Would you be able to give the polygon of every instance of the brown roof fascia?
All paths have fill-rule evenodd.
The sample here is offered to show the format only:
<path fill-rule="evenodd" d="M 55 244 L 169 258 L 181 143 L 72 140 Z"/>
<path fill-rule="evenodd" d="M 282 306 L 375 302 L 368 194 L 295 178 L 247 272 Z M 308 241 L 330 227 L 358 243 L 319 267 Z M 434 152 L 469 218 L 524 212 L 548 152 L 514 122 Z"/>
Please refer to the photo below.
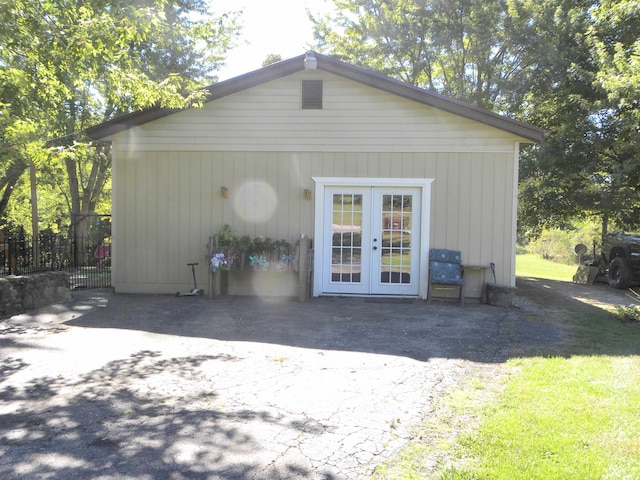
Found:
<path fill-rule="evenodd" d="M 423 89 L 347 63 L 311 51 L 318 61 L 317 68 L 403 97 L 436 108 L 503 130 L 534 142 L 540 142 L 547 134 L 544 130 L 523 122 L 496 114 L 488 110 Z M 281 77 L 304 70 L 304 54 L 207 87 L 208 93 L 206 102 L 208 102 Z M 181 110 L 154 107 L 144 110 L 128 114 L 89 128 L 85 132 L 90 138 L 101 139 L 119 132 L 180 111 Z"/>
<path fill-rule="evenodd" d="M 534 142 L 538 142 L 544 139 L 547 135 L 546 131 L 532 125 L 513 119 L 495 113 L 452 98 L 399 81 L 375 72 L 342 62 L 323 55 L 315 54 L 318 61 L 318 68 L 382 90 L 427 105 L 512 133 Z"/>
<path fill-rule="evenodd" d="M 302 70 L 304 55 L 276 63 L 260 69 L 212 85 L 205 88 L 208 92 L 205 102 L 209 102 L 214 100 L 290 74 Z M 157 107 L 150 108 L 123 115 L 97 125 L 90 127 L 85 130 L 86 135 L 95 140 L 104 138 L 112 135 L 157 119 L 182 111 L 182 109 L 173 109 Z"/>

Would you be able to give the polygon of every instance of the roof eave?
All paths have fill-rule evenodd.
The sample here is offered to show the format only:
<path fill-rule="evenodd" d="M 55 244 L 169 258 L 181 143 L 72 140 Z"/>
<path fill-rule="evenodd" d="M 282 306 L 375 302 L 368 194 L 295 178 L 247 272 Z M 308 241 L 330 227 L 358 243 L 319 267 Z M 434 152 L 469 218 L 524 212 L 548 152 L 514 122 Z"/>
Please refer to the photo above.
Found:
<path fill-rule="evenodd" d="M 302 62 L 304 55 L 272 64 L 266 67 L 206 87 L 207 93 L 205 103 L 258 85 L 265 82 L 289 75 L 303 69 Z M 179 112 L 184 109 L 173 109 L 157 107 L 151 107 L 146 109 L 123 115 L 97 125 L 90 127 L 85 130 L 86 135 L 94 140 L 103 139 L 136 126 Z"/>
<path fill-rule="evenodd" d="M 532 142 L 540 142 L 548 135 L 544 130 L 523 122 L 499 115 L 488 110 L 404 83 L 377 73 L 314 52 L 317 60 L 317 68 L 411 100 L 503 130 Z M 256 86 L 260 84 L 304 70 L 304 55 L 300 55 L 207 87 L 207 102 Z M 89 128 L 84 131 L 89 137 L 95 140 L 103 139 L 133 127 L 176 113 L 181 110 L 155 107 L 128 114 Z"/>
<path fill-rule="evenodd" d="M 318 56 L 318 68 L 388 92 L 427 105 L 506 131 L 536 143 L 542 141 L 547 135 L 546 131 L 532 125 L 513 119 L 499 115 L 491 111 L 426 90 L 356 66 L 346 64 L 326 56 Z"/>

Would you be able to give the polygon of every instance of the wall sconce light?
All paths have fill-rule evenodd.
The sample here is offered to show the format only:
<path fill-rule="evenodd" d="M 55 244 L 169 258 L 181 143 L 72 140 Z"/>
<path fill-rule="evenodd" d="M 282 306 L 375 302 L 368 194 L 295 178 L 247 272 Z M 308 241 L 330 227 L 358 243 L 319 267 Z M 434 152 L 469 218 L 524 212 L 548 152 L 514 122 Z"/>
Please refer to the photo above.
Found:
<path fill-rule="evenodd" d="M 222 186 L 221 189 L 221 196 L 224 198 L 228 198 L 228 188 L 226 186 Z"/>
<path fill-rule="evenodd" d="M 310 189 L 304 189 L 304 199 L 307 200 L 311 200 L 312 196 L 312 193 Z"/>

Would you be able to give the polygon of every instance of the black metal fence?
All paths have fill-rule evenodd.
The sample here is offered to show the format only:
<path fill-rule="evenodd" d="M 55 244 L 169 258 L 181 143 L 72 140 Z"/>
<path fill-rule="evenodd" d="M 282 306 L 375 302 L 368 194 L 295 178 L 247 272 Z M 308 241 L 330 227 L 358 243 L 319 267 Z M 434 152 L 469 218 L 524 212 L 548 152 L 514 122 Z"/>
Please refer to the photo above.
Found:
<path fill-rule="evenodd" d="M 70 275 L 70 286 L 72 290 L 82 289 L 105 288 L 111 286 L 110 223 L 108 216 L 90 216 L 99 218 L 97 222 L 99 228 L 87 228 L 86 222 L 83 228 L 85 235 L 80 235 L 77 228 L 71 228 L 68 235 L 46 232 L 39 235 L 36 244 L 34 238 L 19 230 L 0 233 L 0 277 L 11 275 L 26 275 L 47 271 L 67 271 Z"/>

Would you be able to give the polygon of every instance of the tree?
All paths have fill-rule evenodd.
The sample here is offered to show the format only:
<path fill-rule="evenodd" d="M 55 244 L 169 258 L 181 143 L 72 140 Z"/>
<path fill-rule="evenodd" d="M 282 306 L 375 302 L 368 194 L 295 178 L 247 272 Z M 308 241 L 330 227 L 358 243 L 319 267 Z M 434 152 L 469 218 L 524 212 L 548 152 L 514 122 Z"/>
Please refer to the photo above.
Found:
<path fill-rule="evenodd" d="M 510 86 L 519 83 L 518 75 L 523 71 L 521 49 L 519 45 L 511 45 L 506 38 L 508 29 L 507 0 L 484 1 L 480 0 L 463 0 L 452 2 L 437 0 L 334 0 L 336 11 L 321 18 L 312 18 L 318 51 L 336 56 L 403 81 L 488 108 L 499 107 L 507 101 L 502 97 L 510 90 Z"/>
<path fill-rule="evenodd" d="M 596 60 L 600 67 L 596 79 L 607 92 L 611 100 L 617 102 L 620 109 L 626 114 L 636 119 L 640 118 L 640 91 L 638 87 L 640 83 L 640 4 L 633 0 L 601 0 L 591 12 L 594 21 L 588 33 Z"/>
<path fill-rule="evenodd" d="M 158 104 L 168 107 L 181 107 L 199 104 L 204 99 L 203 84 L 211 79 L 238 32 L 235 13 L 212 17 L 205 0 L 16 0 L 0 4 L 0 89 L 4 103 L 0 106 L 1 154 L 0 186 L 3 201 L 0 205 L 0 218 L 4 217 L 12 189 L 31 160 L 50 173 L 65 171 L 64 194 L 68 201 L 71 216 L 92 212 L 110 176 L 110 160 L 106 144 L 88 148 L 80 132 L 86 127 L 125 112 Z M 58 162 L 64 169 L 53 167 Z"/>
<path fill-rule="evenodd" d="M 540 145 L 526 150 L 522 155 L 519 224 L 535 234 L 544 226 L 564 226 L 574 218 L 600 217 L 605 233 L 612 219 L 620 229 L 640 226 L 639 162 L 638 127 L 640 123 L 639 70 L 640 6 L 635 0 L 462 0 L 451 2 L 440 0 L 333 0 L 338 12 L 313 20 L 318 49 L 396 78 L 532 123 L 549 130 L 549 138 Z"/>
<path fill-rule="evenodd" d="M 521 87 L 520 102 L 517 115 L 545 128 L 550 132 L 547 141 L 525 153 L 521 159 L 520 182 L 519 225 L 535 235 L 544 227 L 565 227 L 573 217 L 590 215 L 583 207 L 595 203 L 595 192 L 591 187 L 589 171 L 593 166 L 595 144 L 598 137 L 598 125 L 592 114 L 600 109 L 602 95 L 593 85 L 594 68 L 584 34 L 589 25 L 588 11 L 591 1 L 548 0 L 544 3 L 527 0 L 513 5 L 511 16 L 517 41 L 526 46 L 526 55 L 536 59 L 531 63 L 532 74 Z"/>
<path fill-rule="evenodd" d="M 279 62 L 283 60 L 281 55 L 279 54 L 269 54 L 262 63 L 263 67 Z"/>
<path fill-rule="evenodd" d="M 605 178 L 606 198 L 609 202 L 610 214 L 604 213 L 612 218 L 619 226 L 631 228 L 640 228 L 640 5 L 637 1 L 625 0 L 606 0 L 598 3 L 592 12 L 594 21 L 588 35 L 592 48 L 593 56 L 599 67 L 595 83 L 606 92 L 609 108 L 611 134 L 607 138 L 612 140 L 606 146 L 607 157 L 610 162 L 609 177 Z"/>
<path fill-rule="evenodd" d="M 613 75 L 615 51 L 632 52 L 640 32 L 637 18 L 628 17 L 623 24 L 613 18 L 620 13 L 618 2 L 575 2 L 558 2 L 555 9 L 532 2 L 523 2 L 522 14 L 528 24 L 545 22 L 550 25 L 544 29 L 554 36 L 556 48 L 539 48 L 531 50 L 539 59 L 540 81 L 531 85 L 525 102 L 530 118 L 551 132 L 549 140 L 523 158 L 521 176 L 520 224 L 535 231 L 544 226 L 563 226 L 575 218 L 596 217 L 601 220 L 603 237 L 609 229 L 611 221 L 620 229 L 633 229 L 640 226 L 640 196 L 638 192 L 640 173 L 637 121 L 633 104 L 639 93 L 638 85 L 623 82 L 625 89 L 611 88 L 620 85 L 620 75 Z"/>

